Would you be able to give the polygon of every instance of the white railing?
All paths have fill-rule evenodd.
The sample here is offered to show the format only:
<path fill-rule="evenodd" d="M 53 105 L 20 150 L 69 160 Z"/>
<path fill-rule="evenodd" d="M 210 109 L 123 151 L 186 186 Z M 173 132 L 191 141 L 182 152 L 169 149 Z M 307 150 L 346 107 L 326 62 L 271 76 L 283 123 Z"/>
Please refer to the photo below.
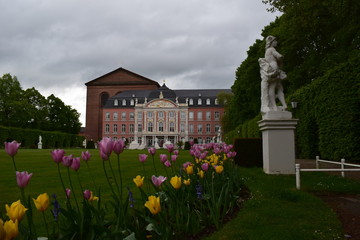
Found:
<path fill-rule="evenodd" d="M 299 189 L 300 189 L 300 172 L 341 172 L 341 176 L 344 177 L 345 177 L 345 172 L 353 172 L 360 171 L 360 165 L 354 164 L 345 163 L 345 159 L 341 159 L 341 162 L 337 162 L 333 161 L 325 160 L 320 159 L 319 156 L 316 156 L 316 169 L 302 169 L 300 168 L 300 164 L 295 164 L 296 182 L 296 188 Z M 339 169 L 319 169 L 319 162 L 322 162 L 334 164 L 341 165 L 341 168 Z M 358 167 L 358 169 L 354 168 L 350 169 L 345 169 L 345 166 Z"/>

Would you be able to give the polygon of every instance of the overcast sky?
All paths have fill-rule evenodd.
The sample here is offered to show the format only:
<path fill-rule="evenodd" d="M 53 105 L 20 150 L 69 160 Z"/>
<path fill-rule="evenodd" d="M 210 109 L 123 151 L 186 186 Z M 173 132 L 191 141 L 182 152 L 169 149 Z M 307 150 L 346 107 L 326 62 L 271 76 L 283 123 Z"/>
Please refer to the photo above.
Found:
<path fill-rule="evenodd" d="M 80 122 L 85 123 L 86 88 L 85 83 L 121 67 L 161 83 L 166 79 L 166 85 L 173 89 L 206 88 L 230 88 L 234 82 L 236 69 L 246 57 L 246 52 L 256 39 L 261 39 L 261 29 L 276 19 L 276 14 L 265 11 L 267 7 L 259 0 L 102 0 L 0 0 L 0 75 L 7 73 L 17 76 L 24 90 L 33 87 L 46 97 L 53 94 L 67 104 L 78 110 L 81 114 Z"/>

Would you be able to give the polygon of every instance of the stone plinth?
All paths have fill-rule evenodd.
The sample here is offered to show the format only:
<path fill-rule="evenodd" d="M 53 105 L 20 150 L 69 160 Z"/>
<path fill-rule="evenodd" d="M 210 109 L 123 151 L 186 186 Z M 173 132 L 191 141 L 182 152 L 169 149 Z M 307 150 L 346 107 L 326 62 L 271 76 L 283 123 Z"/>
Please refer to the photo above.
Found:
<path fill-rule="evenodd" d="M 263 168 L 265 173 L 270 174 L 295 174 L 295 131 L 298 119 L 278 119 L 277 120 L 275 116 L 274 119 L 264 119 L 258 122 L 258 124 L 262 133 L 263 155 Z M 267 116 L 274 116 L 274 114 L 271 114 Z M 291 112 L 290 115 L 291 118 Z"/>

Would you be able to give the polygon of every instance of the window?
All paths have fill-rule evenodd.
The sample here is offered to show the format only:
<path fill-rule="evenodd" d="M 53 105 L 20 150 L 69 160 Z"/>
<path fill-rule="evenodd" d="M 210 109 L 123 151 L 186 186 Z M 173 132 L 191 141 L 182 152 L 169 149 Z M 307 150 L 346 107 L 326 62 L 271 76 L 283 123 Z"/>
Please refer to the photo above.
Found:
<path fill-rule="evenodd" d="M 105 114 L 105 120 L 108 121 L 110 120 L 110 114 L 111 113 L 107 112 Z"/>
<path fill-rule="evenodd" d="M 130 105 L 133 106 L 134 106 L 134 99 L 131 99 L 130 101 Z"/>
<path fill-rule="evenodd" d="M 197 120 L 202 120 L 202 112 L 198 112 L 197 115 Z"/>
<path fill-rule="evenodd" d="M 189 137 L 189 141 L 194 141 L 194 138 L 193 137 Z"/>
<path fill-rule="evenodd" d="M 198 137 L 198 143 L 201 144 L 203 143 L 202 137 Z"/>
<path fill-rule="evenodd" d="M 220 118 L 220 113 L 219 112 L 215 112 L 214 115 L 215 120 L 219 120 Z"/>
<path fill-rule="evenodd" d="M 132 133 L 134 132 L 134 124 L 130 124 L 129 127 L 129 132 Z"/>
<path fill-rule="evenodd" d="M 211 132 L 211 125 L 210 124 L 206 124 L 206 132 L 209 133 Z"/>
<path fill-rule="evenodd" d="M 218 105 L 219 103 L 218 99 L 216 97 L 215 101 L 215 105 Z"/>
<path fill-rule="evenodd" d="M 134 112 L 130 112 L 129 115 L 130 120 L 134 120 Z"/>
<path fill-rule="evenodd" d="M 202 99 L 200 97 L 198 100 L 198 105 L 202 105 Z"/>
<path fill-rule="evenodd" d="M 210 137 L 206 137 L 206 143 L 210 143 L 211 142 L 211 138 Z"/>
<path fill-rule="evenodd" d="M 138 112 L 138 113 L 137 116 L 138 114 L 138 119 L 142 119 L 142 112 Z"/>
<path fill-rule="evenodd" d="M 164 130 L 163 122 L 159 122 L 158 128 L 159 126 L 158 130 L 159 132 L 163 132 Z"/>
<path fill-rule="evenodd" d="M 163 111 L 159 111 L 158 114 L 159 119 L 160 118 L 164 118 L 164 112 Z"/>
<path fill-rule="evenodd" d="M 116 124 L 114 124 L 113 127 L 113 133 L 117 133 L 118 129 L 118 125 Z"/>
<path fill-rule="evenodd" d="M 206 100 L 206 105 L 210 105 L 211 103 L 210 99 L 208 97 Z"/>
<path fill-rule="evenodd" d="M 126 120 L 126 112 L 122 112 L 122 120 Z"/>
<path fill-rule="evenodd" d="M 121 127 L 121 132 L 124 133 L 126 132 L 126 124 L 122 124 Z"/>
<path fill-rule="evenodd" d="M 148 122 L 148 132 L 152 132 L 153 130 L 153 123 L 152 122 Z"/>
<path fill-rule="evenodd" d="M 130 143 L 134 141 L 134 137 L 130 137 L 129 139 Z"/>
<path fill-rule="evenodd" d="M 181 132 L 185 132 L 185 124 L 181 123 L 180 126 L 180 130 Z"/>
<path fill-rule="evenodd" d="M 189 99 L 189 105 L 193 105 L 193 99 Z"/>
<path fill-rule="evenodd" d="M 114 101 L 114 106 L 118 106 L 118 100 L 116 98 Z"/>
<path fill-rule="evenodd" d="M 141 145 L 142 141 L 142 138 L 140 137 L 136 138 L 139 140 L 137 140 L 139 145 Z"/>
<path fill-rule="evenodd" d="M 148 118 L 153 118 L 153 113 L 154 112 L 150 111 L 148 113 Z"/>
<path fill-rule="evenodd" d="M 105 124 L 105 133 L 109 133 L 110 129 L 110 128 L 109 124 Z"/>
<path fill-rule="evenodd" d="M 140 122 L 138 125 L 138 132 L 142 132 L 142 124 Z"/>
<path fill-rule="evenodd" d="M 216 134 L 217 132 L 218 134 L 219 128 L 220 130 L 220 125 L 219 124 L 215 124 L 215 129 L 214 129 Z"/>
<path fill-rule="evenodd" d="M 181 111 L 180 114 L 180 118 L 181 120 L 185 120 L 186 118 L 186 112 L 185 111 Z"/>
<path fill-rule="evenodd" d="M 202 133 L 202 124 L 198 124 L 198 133 Z"/>
<path fill-rule="evenodd" d="M 189 126 L 189 131 L 190 133 L 194 133 L 194 126 L 195 125 L 191 124 Z"/>
<path fill-rule="evenodd" d="M 206 120 L 211 120 L 211 112 L 206 112 Z"/>
<path fill-rule="evenodd" d="M 189 120 L 194 120 L 194 112 L 189 112 Z"/>
<path fill-rule="evenodd" d="M 174 132 L 175 130 L 175 126 L 174 122 L 170 122 L 169 126 L 169 130 L 170 132 Z"/>
<path fill-rule="evenodd" d="M 113 120 L 118 120 L 118 114 L 119 113 L 115 112 L 113 114 Z"/>
<path fill-rule="evenodd" d="M 175 112 L 174 111 L 170 111 L 169 113 L 169 117 L 172 118 L 176 117 L 175 116 Z"/>
<path fill-rule="evenodd" d="M 125 106 L 126 106 L 126 100 L 124 98 L 122 101 L 122 105 Z"/>

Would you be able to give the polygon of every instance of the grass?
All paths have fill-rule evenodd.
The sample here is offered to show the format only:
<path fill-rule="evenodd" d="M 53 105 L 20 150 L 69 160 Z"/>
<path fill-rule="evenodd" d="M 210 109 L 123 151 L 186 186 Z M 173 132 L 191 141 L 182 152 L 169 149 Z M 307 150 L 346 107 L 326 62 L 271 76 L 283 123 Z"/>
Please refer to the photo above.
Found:
<path fill-rule="evenodd" d="M 245 202 L 243 207 L 235 218 L 206 240 L 224 239 L 265 240 L 290 239 L 295 240 L 322 239 L 326 240 L 333 239 L 342 239 L 343 234 L 340 223 L 334 212 L 319 199 L 308 192 L 355 193 L 360 193 L 360 182 L 340 178 L 322 173 L 302 173 L 301 191 L 295 189 L 295 176 L 276 176 L 263 174 L 262 169 L 252 168 L 246 169 L 241 167 L 240 174 L 251 193 L 251 198 Z M 52 161 L 49 150 L 40 150 L 20 149 L 15 158 L 19 170 L 34 173 L 29 185 L 25 189 L 26 194 L 36 197 L 40 194 L 46 192 L 50 195 L 56 193 L 59 199 L 65 200 L 58 174 L 56 164 Z M 20 199 L 20 192 L 17 186 L 11 158 L 7 155 L 4 150 L 0 150 L 0 215 L 5 213 L 4 206 Z M 138 193 L 132 179 L 137 175 L 143 175 L 143 168 L 137 157 L 138 153 L 147 153 L 147 150 L 126 150 L 120 155 L 124 191 L 126 195 L 126 186 L 130 187 L 136 198 Z M 92 158 L 89 163 L 90 169 L 96 180 L 97 186 L 101 186 L 102 199 L 110 199 L 110 191 L 107 184 L 99 155 L 97 150 L 91 150 Z M 94 189 L 93 185 L 85 164 L 81 165 L 79 176 L 84 188 Z M 166 175 L 159 161 L 159 153 L 167 153 L 163 150 L 157 152 L 155 157 L 156 167 L 159 173 Z M 75 174 L 71 173 L 74 186 L 74 191 L 80 198 L 81 191 Z M 148 176 L 153 174 L 152 160 L 150 156 L 144 166 Z M 192 160 L 187 151 L 181 151 L 179 159 L 182 162 Z M 70 187 L 67 175 L 66 168 L 60 167 L 66 187 Z M 74 154 L 74 156 L 80 156 L 82 149 L 68 149 L 65 154 Z M 41 215 L 35 210 L 35 225 L 42 225 Z M 115 168 L 117 157 L 113 155 L 111 160 Z M 51 221 L 51 214 L 47 211 L 47 218 Z M 40 228 L 37 232 L 44 233 L 44 229 Z"/>

